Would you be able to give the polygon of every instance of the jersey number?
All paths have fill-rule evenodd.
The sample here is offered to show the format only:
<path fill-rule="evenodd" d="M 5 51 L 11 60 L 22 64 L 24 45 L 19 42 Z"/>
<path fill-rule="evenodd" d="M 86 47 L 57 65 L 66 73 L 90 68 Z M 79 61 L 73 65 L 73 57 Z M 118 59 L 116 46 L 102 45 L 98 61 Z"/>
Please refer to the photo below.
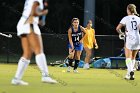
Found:
<path fill-rule="evenodd" d="M 75 37 L 75 41 L 79 41 L 79 36 L 77 37 Z"/>
<path fill-rule="evenodd" d="M 132 28 L 133 30 L 137 30 L 137 22 L 135 21 L 131 21 Z"/>

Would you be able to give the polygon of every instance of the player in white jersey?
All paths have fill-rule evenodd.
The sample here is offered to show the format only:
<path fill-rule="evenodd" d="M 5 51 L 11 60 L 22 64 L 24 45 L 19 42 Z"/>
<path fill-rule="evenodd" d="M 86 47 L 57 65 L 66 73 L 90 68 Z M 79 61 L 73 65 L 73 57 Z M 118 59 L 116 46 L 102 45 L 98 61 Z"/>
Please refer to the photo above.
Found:
<path fill-rule="evenodd" d="M 18 66 L 15 76 L 12 80 L 11 83 L 15 85 L 28 85 L 28 83 L 24 81 L 21 80 L 24 72 L 30 62 L 30 60 L 33 52 L 34 54 L 35 52 L 35 59 L 38 66 L 41 71 L 42 75 L 42 82 L 51 83 L 57 83 L 57 81 L 52 79 L 49 75 L 48 69 L 45 56 L 43 50 L 42 39 L 40 30 L 38 26 L 39 20 L 39 16 L 43 16 L 47 14 L 48 12 L 48 10 L 43 9 L 43 0 L 26 0 L 25 3 L 24 10 L 21 18 L 18 23 L 17 28 L 17 35 L 20 37 L 23 51 L 23 54 L 21 58 L 19 59 Z"/>
<path fill-rule="evenodd" d="M 124 17 L 120 22 L 120 23 L 117 27 L 116 29 L 120 35 L 123 35 L 123 32 L 121 32 L 121 28 L 124 26 L 126 31 L 125 32 L 126 39 L 125 46 L 125 53 L 126 59 L 127 73 L 125 77 L 127 79 L 134 80 L 134 70 L 133 70 L 135 63 L 136 53 L 137 55 L 139 48 L 140 50 L 140 31 L 139 33 L 140 27 L 140 20 L 139 16 L 138 18 L 139 14 L 137 14 L 136 7 L 134 4 L 129 4 L 127 7 L 127 12 L 128 16 Z"/>

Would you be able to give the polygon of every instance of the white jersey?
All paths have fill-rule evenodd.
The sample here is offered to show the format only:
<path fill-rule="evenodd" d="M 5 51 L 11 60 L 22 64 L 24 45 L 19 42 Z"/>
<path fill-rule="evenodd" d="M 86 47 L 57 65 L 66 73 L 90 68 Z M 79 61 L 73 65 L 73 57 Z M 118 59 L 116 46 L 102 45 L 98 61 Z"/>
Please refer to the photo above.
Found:
<path fill-rule="evenodd" d="M 30 16 L 33 4 L 35 1 L 39 2 L 39 7 L 42 11 L 43 7 L 43 0 L 26 0 L 24 5 L 24 9 L 22 15 L 22 17 L 26 18 L 26 19 Z M 34 22 L 38 23 L 39 17 L 34 17 Z"/>
<path fill-rule="evenodd" d="M 126 46 L 128 49 L 135 50 L 140 49 L 140 34 L 139 29 L 140 31 L 139 27 L 140 23 L 140 18 L 137 16 L 134 15 L 130 15 L 125 17 L 119 22 L 124 25 L 125 25 L 126 29 L 125 33 L 126 35 Z"/>
<path fill-rule="evenodd" d="M 42 9 L 43 9 L 43 0 L 26 0 L 25 3 L 23 12 L 22 16 L 19 21 L 17 25 L 17 35 L 20 36 L 23 34 L 30 34 L 31 33 L 30 28 L 30 24 L 28 23 L 25 24 L 25 23 L 30 16 L 32 9 L 33 4 L 35 1 L 39 2 L 39 8 Z M 38 28 L 39 17 L 37 16 L 38 17 L 33 17 L 33 24 L 32 22 L 33 25 L 34 33 L 38 34 L 36 35 L 41 35 L 41 33 L 39 27 Z"/>

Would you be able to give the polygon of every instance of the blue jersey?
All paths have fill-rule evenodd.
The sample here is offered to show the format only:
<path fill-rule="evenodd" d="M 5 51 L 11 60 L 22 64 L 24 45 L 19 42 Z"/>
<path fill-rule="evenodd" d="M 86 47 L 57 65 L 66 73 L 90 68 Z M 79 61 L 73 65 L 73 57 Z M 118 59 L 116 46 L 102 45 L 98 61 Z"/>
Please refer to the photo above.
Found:
<path fill-rule="evenodd" d="M 75 32 L 73 27 L 71 27 L 72 31 L 72 41 L 74 45 L 78 45 L 80 40 L 82 39 L 82 32 L 80 26 L 78 26 L 78 30 L 79 31 Z"/>
<path fill-rule="evenodd" d="M 72 40 L 74 47 L 74 49 L 78 51 L 82 51 L 83 49 L 83 44 L 78 42 L 82 39 L 82 32 L 80 27 L 79 25 L 78 30 L 79 31 L 75 32 L 73 27 L 71 27 L 72 31 Z M 68 47 L 68 48 L 72 48 L 69 42 Z"/>

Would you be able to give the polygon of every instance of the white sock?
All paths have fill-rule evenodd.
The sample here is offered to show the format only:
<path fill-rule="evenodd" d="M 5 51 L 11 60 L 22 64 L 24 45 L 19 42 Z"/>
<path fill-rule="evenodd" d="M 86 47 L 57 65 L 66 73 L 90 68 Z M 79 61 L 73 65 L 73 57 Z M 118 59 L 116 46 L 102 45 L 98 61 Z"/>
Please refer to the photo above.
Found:
<path fill-rule="evenodd" d="M 132 64 L 133 70 L 135 67 L 136 60 L 132 60 Z"/>
<path fill-rule="evenodd" d="M 24 72 L 26 69 L 30 62 L 30 60 L 25 59 L 27 58 L 21 57 L 19 60 L 17 70 L 15 76 L 16 79 L 21 79 L 24 73 Z"/>
<path fill-rule="evenodd" d="M 48 76 L 49 74 L 47 65 L 46 58 L 44 54 L 45 53 L 41 53 L 41 54 L 36 55 L 35 60 L 36 58 L 36 62 L 40 70 L 41 70 L 42 76 Z"/>
<path fill-rule="evenodd" d="M 126 62 L 127 70 L 127 74 L 129 74 L 132 70 L 133 72 L 132 62 L 131 58 L 126 58 Z"/>
<path fill-rule="evenodd" d="M 86 66 L 89 67 L 89 63 L 86 63 Z"/>
<path fill-rule="evenodd" d="M 89 65 L 89 63 L 86 63 L 86 65 Z"/>

